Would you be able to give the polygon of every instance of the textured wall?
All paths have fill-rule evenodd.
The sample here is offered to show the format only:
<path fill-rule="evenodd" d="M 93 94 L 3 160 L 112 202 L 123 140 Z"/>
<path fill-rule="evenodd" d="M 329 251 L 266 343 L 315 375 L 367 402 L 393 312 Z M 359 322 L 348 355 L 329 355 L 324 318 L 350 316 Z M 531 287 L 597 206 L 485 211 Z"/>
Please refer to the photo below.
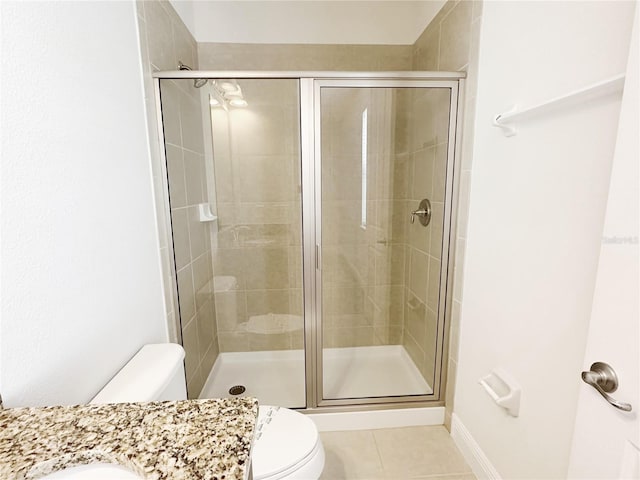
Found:
<path fill-rule="evenodd" d="M 0 373 L 5 406 L 71 404 L 87 402 L 146 343 L 167 341 L 144 109 L 134 2 L 2 2 L 2 358 Z"/>

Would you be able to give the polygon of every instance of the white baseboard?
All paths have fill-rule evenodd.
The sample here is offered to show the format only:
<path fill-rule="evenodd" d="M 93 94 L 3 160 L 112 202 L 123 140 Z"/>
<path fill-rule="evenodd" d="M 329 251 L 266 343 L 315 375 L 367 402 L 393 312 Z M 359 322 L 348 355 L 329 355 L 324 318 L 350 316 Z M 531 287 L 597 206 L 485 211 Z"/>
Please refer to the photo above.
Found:
<path fill-rule="evenodd" d="M 502 478 L 470 433 L 462 423 L 457 415 L 453 413 L 452 418 L 451 435 L 454 441 L 468 463 L 479 480 L 500 480 Z"/>
<path fill-rule="evenodd" d="M 394 409 L 356 412 L 326 413 L 310 414 L 306 415 L 313 420 L 319 431 L 346 431 L 405 427 L 409 426 L 442 425 L 444 421 L 444 407 L 426 407 L 422 408 Z"/>

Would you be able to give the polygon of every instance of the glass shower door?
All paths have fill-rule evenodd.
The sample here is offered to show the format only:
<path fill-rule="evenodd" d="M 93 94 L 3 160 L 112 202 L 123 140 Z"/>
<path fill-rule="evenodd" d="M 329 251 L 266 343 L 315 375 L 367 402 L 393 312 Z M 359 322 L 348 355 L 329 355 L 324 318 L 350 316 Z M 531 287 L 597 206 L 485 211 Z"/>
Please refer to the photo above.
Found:
<path fill-rule="evenodd" d="M 160 83 L 177 289 L 182 341 L 186 354 L 187 385 L 190 398 L 228 397 L 241 394 L 257 397 L 261 403 L 298 408 L 306 407 L 302 270 L 299 79 L 248 79 L 212 78 L 205 79 L 163 79 Z"/>
<path fill-rule="evenodd" d="M 450 219 L 457 82 L 393 81 L 324 81 L 316 81 L 316 108 L 320 109 L 319 126 L 319 175 L 316 179 L 316 214 L 321 220 L 315 240 L 321 245 L 320 280 L 317 292 L 321 314 L 320 365 L 321 393 L 319 404 L 375 403 L 398 401 L 401 397 L 439 399 L 444 331 L 444 315 Z"/>

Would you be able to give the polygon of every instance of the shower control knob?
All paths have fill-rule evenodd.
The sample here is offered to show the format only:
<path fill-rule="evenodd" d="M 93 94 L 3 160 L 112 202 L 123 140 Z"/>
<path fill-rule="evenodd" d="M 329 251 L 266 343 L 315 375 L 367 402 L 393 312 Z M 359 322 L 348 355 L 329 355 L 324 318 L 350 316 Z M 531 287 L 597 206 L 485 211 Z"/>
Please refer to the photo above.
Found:
<path fill-rule="evenodd" d="M 428 210 L 420 209 L 419 210 L 415 210 L 411 212 L 411 223 L 414 223 L 415 219 L 415 216 L 421 216 L 423 217 L 428 215 L 429 213 L 429 211 Z"/>
<path fill-rule="evenodd" d="M 430 222 L 432 213 L 430 201 L 427 199 L 423 199 L 420 203 L 417 210 L 411 211 L 411 223 L 413 224 L 415 222 L 415 218 L 417 215 L 422 226 L 427 226 Z"/>

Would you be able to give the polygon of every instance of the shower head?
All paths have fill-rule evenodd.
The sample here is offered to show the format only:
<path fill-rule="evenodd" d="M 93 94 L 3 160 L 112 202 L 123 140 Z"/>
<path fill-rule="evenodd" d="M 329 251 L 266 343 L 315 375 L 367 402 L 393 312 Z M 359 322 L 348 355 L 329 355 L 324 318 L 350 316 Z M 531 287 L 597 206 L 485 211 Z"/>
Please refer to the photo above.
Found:
<path fill-rule="evenodd" d="M 194 79 L 194 87 L 196 88 L 200 88 L 204 86 L 207 82 L 208 80 L 204 78 L 197 78 L 199 79 Z M 183 64 L 180 60 L 178 63 L 178 69 L 181 70 L 187 70 L 191 71 L 193 69 L 187 65 Z"/>
<path fill-rule="evenodd" d="M 200 79 L 194 79 L 194 87 L 196 88 L 200 88 L 206 84 L 208 80 L 203 78 L 198 78 Z"/>

